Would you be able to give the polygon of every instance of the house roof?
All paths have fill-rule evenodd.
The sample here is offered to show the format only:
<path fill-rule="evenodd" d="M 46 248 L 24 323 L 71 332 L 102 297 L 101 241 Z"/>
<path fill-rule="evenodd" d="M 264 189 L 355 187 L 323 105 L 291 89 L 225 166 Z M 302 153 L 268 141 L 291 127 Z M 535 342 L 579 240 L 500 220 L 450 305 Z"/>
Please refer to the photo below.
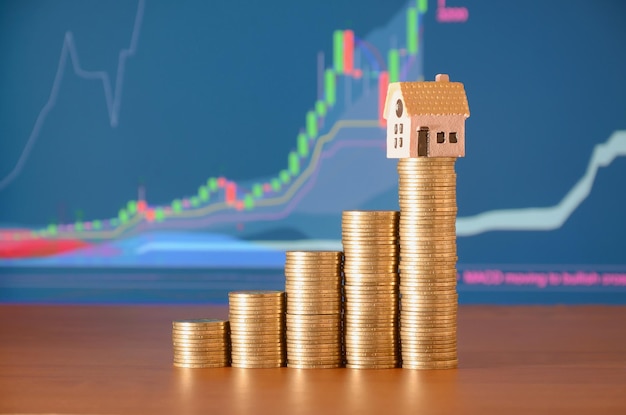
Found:
<path fill-rule="evenodd" d="M 391 98 L 396 91 L 400 90 L 404 101 L 404 105 L 409 116 L 420 115 L 464 115 L 466 119 L 470 115 L 467 97 L 462 83 L 458 82 L 450 82 L 448 75 L 441 74 L 436 76 L 436 81 L 426 82 L 398 82 L 389 84 L 383 115 L 387 118 L 388 105 L 394 105 L 389 102 Z"/>

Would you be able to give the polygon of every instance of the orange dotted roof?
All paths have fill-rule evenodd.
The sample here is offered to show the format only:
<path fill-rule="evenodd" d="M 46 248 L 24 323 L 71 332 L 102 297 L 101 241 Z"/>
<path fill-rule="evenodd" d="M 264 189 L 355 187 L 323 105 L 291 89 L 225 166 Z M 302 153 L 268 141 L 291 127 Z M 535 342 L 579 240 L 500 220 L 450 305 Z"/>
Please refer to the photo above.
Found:
<path fill-rule="evenodd" d="M 385 104 L 384 115 L 387 116 L 387 109 L 392 95 L 399 89 L 403 97 L 405 107 L 409 116 L 420 115 L 446 115 L 450 114 L 459 115 L 464 115 L 466 119 L 470 115 L 467 97 L 462 83 L 458 82 L 449 82 L 447 75 L 437 75 L 437 81 L 431 82 L 399 82 L 390 84 L 387 94 L 387 100 Z"/>

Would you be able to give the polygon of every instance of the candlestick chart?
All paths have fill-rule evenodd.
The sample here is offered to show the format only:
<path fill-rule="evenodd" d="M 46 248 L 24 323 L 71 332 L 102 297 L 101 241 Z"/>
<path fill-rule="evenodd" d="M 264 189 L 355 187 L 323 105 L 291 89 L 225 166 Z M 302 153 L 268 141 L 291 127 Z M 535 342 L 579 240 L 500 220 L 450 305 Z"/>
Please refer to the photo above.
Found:
<path fill-rule="evenodd" d="M 431 80 L 439 72 L 465 84 L 472 114 L 467 123 L 467 157 L 457 161 L 459 213 L 457 223 L 460 283 L 489 290 L 508 287 L 605 289 L 617 294 L 626 284 L 626 266 L 619 248 L 626 226 L 622 179 L 626 173 L 626 56 L 620 52 L 626 33 L 618 18 L 626 9 L 620 2 L 599 4 L 560 2 L 552 4 L 452 1 L 366 1 L 357 8 L 347 1 L 300 5 L 193 2 L 171 6 L 148 1 L 103 4 L 62 0 L 58 4 L 9 2 L 0 8 L 0 91 L 0 269 L 3 273 L 36 269 L 281 269 L 286 249 L 341 249 L 341 211 L 357 209 L 398 209 L 396 160 L 386 159 L 383 108 L 389 82 Z"/>

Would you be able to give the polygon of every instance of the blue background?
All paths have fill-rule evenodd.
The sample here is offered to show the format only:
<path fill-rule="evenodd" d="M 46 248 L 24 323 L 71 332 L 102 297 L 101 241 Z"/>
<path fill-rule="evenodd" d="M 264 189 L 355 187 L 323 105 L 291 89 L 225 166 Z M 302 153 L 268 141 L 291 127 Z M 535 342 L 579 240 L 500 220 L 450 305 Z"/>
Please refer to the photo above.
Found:
<path fill-rule="evenodd" d="M 193 193 L 209 177 L 222 175 L 244 183 L 271 177 L 283 168 L 317 96 L 317 53 L 324 52 L 326 65 L 331 66 L 333 29 L 348 29 L 377 46 L 386 57 L 386 49 L 404 45 L 404 12 L 413 2 L 364 0 L 358 3 L 343 0 L 323 2 L 184 1 L 172 3 L 147 1 L 136 54 L 126 61 L 118 126 L 111 127 L 101 83 L 76 77 L 68 61 L 57 100 L 19 176 L 0 192 L 0 228 L 45 226 L 52 222 L 72 222 L 78 209 L 86 220 L 114 217 L 127 201 L 137 197 L 137 187 L 144 184 L 149 204 L 160 205 Z M 429 81 L 440 71 L 465 84 L 472 114 L 467 123 L 467 157 L 457 162 L 459 218 L 495 210 L 557 205 L 584 174 L 595 146 L 606 141 L 614 131 L 626 129 L 626 5 L 620 1 L 536 1 L 516 2 L 456 0 L 447 5 L 467 7 L 471 16 L 466 23 L 438 23 L 435 18 L 436 4 L 432 0 L 423 19 L 423 76 Z M 0 179 L 8 175 L 22 153 L 37 116 L 49 97 L 65 34 L 71 30 L 82 68 L 107 71 L 114 84 L 119 50 L 128 47 L 137 8 L 133 1 L 0 1 Z M 597 175 L 590 194 L 557 230 L 493 231 L 458 239 L 460 269 L 542 271 L 626 272 L 624 257 L 626 160 L 619 157 Z M 342 151 L 322 166 L 314 189 L 283 220 L 217 220 L 209 226 L 191 229 L 175 222 L 154 232 L 132 232 L 111 243 L 140 247 L 143 238 L 185 240 L 200 232 L 204 241 L 224 236 L 240 241 L 273 240 L 338 240 L 340 211 L 347 209 L 397 209 L 397 188 L 392 187 L 395 164 L 380 152 Z M 176 262 L 132 263 L 136 274 L 119 271 L 126 263 L 75 263 L 79 270 L 59 272 L 39 269 L 59 264 L 2 261 L 2 301 L 64 301 L 203 300 L 189 293 L 162 298 L 145 293 L 126 298 L 119 287 L 139 275 L 169 275 L 164 279 L 175 285 L 186 274 L 167 270 L 198 266 L 193 257 L 177 257 Z M 555 287 L 548 299 L 532 287 L 461 286 L 461 300 L 499 303 L 506 292 L 510 302 L 624 302 L 624 287 Z M 339 95 L 336 111 L 328 116 L 325 132 L 336 120 L 375 118 L 376 96 L 364 97 L 355 86 L 348 103 Z M 383 140 L 384 132 L 377 128 L 342 135 L 339 139 Z M 252 285 L 280 285 L 280 272 L 265 272 Z M 237 259 L 208 271 L 205 284 L 214 284 L 223 267 L 232 268 Z M 228 273 L 220 289 L 237 287 L 243 277 Z M 81 292 L 76 286 L 95 274 L 93 287 Z M 281 257 L 267 251 L 268 268 L 275 268 Z M 368 192 L 363 183 L 379 184 L 377 192 Z M 246 267 L 253 268 L 264 261 L 255 256 Z M 104 275 L 124 275 L 106 283 Z"/>

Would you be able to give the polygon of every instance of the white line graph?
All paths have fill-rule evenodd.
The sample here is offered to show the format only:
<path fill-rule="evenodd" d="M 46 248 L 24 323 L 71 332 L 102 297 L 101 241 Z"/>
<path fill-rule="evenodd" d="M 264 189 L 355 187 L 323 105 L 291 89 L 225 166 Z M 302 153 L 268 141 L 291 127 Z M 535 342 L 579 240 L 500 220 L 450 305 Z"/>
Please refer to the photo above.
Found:
<path fill-rule="evenodd" d="M 118 123 L 126 61 L 136 53 L 140 31 L 144 13 L 145 1 L 139 0 L 130 41 L 128 48 L 120 50 L 114 88 L 108 74 L 104 71 L 88 71 L 81 67 L 72 31 L 67 31 L 65 35 L 59 61 L 49 97 L 36 119 L 35 123 L 27 141 L 14 167 L 0 182 L 0 191 L 11 184 L 19 175 L 23 169 L 33 148 L 37 141 L 48 114 L 55 107 L 68 57 L 71 61 L 74 73 L 81 78 L 89 80 L 98 80 L 102 82 L 111 127 L 116 127 Z"/>
<path fill-rule="evenodd" d="M 564 197 L 558 204 L 549 207 L 510 209 L 488 211 L 472 216 L 457 218 L 457 236 L 471 236 L 492 231 L 546 231 L 560 228 L 589 195 L 592 189 L 598 170 L 609 165 L 618 157 L 626 157 L 626 130 L 614 132 L 605 143 L 597 144 L 594 149 L 585 174 Z"/>

